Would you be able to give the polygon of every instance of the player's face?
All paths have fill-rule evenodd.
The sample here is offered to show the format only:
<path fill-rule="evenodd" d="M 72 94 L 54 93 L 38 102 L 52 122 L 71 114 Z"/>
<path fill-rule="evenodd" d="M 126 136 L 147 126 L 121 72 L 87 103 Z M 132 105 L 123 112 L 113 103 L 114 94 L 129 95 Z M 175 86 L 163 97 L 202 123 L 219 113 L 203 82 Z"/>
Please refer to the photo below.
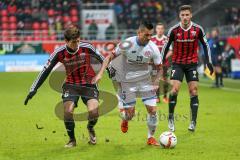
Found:
<path fill-rule="evenodd" d="M 77 50 L 78 49 L 78 45 L 80 42 L 80 38 L 75 38 L 77 39 L 73 39 L 68 41 L 66 39 L 66 42 L 67 46 L 73 50 Z"/>
<path fill-rule="evenodd" d="M 156 28 L 156 33 L 158 37 L 159 35 L 159 37 L 163 35 L 165 30 L 163 25 L 157 25 Z"/>
<path fill-rule="evenodd" d="M 150 30 L 146 28 L 138 31 L 138 35 L 139 41 L 143 44 L 147 44 L 150 40 L 153 34 L 154 30 L 152 29 Z"/>
<path fill-rule="evenodd" d="M 192 17 L 192 12 L 191 14 L 190 10 L 183 10 L 181 11 L 180 11 L 179 15 L 181 22 L 182 25 L 187 26 L 189 25 Z"/>

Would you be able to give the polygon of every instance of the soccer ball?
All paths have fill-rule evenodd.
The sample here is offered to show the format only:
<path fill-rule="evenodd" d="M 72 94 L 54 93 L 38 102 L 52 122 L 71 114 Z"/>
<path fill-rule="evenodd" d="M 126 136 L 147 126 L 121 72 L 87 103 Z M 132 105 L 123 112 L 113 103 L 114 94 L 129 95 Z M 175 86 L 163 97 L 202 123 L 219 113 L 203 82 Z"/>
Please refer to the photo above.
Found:
<path fill-rule="evenodd" d="M 163 132 L 160 136 L 159 139 L 159 141 L 160 145 L 164 148 L 173 148 L 175 147 L 177 143 L 177 139 L 176 135 L 172 132 L 168 131 Z"/>

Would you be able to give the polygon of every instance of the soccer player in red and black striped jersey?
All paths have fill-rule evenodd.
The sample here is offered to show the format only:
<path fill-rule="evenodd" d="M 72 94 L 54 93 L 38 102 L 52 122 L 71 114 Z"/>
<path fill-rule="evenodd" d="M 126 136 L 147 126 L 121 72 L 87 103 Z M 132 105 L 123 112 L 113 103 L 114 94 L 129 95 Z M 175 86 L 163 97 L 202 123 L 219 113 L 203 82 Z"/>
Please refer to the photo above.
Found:
<path fill-rule="evenodd" d="M 28 101 L 35 95 L 38 89 L 43 83 L 46 79 L 55 65 L 59 62 L 63 64 L 65 68 L 66 74 L 66 78 L 63 87 L 63 92 L 62 96 L 64 108 L 64 121 L 66 129 L 70 139 L 68 143 L 64 147 L 72 147 L 76 146 L 76 140 L 74 132 L 75 125 L 73 117 L 74 108 L 76 107 L 80 96 L 82 100 L 88 108 L 89 115 L 87 128 L 89 132 L 90 139 L 89 144 L 96 144 L 96 138 L 94 128 L 97 122 L 98 118 L 98 94 L 97 83 L 101 78 L 108 63 L 108 56 L 104 59 L 96 49 L 89 43 L 84 42 L 80 42 L 80 32 L 78 28 L 72 26 L 65 30 L 64 35 L 65 40 L 66 44 L 56 49 L 51 55 L 43 69 L 40 73 L 37 78 L 33 84 L 27 97 L 24 103 L 27 105 Z M 92 62 L 93 58 L 101 64 L 100 70 L 96 74 L 93 68 L 92 64 L 97 62 Z"/>
<path fill-rule="evenodd" d="M 162 49 L 167 42 L 168 39 L 167 36 L 164 35 L 165 29 L 165 27 L 163 23 L 159 22 L 159 24 L 158 22 L 155 28 L 156 32 L 156 34 L 150 39 L 158 46 L 160 53 L 162 50 Z M 164 103 L 168 103 L 168 101 L 169 101 L 167 96 L 168 88 L 168 81 L 167 83 L 168 75 L 168 70 L 170 66 L 170 62 L 168 60 L 169 56 L 170 58 L 172 54 L 172 49 L 170 49 L 167 54 L 166 59 L 163 65 L 162 69 L 162 73 L 164 82 L 163 87 L 163 101 Z M 159 87 L 156 93 L 158 97 L 157 100 L 157 102 L 160 102 L 160 89 Z M 155 69 L 154 67 L 156 66 L 153 66 L 153 73 Z"/>
<path fill-rule="evenodd" d="M 192 17 L 192 9 L 190 5 L 184 5 L 179 7 L 179 14 L 180 22 L 171 28 L 168 33 L 168 41 L 164 47 L 162 51 L 163 57 L 163 61 L 165 61 L 167 53 L 172 42 L 173 42 L 172 68 L 171 75 L 170 79 L 171 79 L 173 86 L 170 92 L 169 99 L 169 120 L 168 126 L 171 131 L 175 131 L 174 120 L 174 109 L 176 105 L 177 101 L 177 97 L 180 86 L 185 74 L 190 96 L 191 118 L 190 125 L 188 129 L 191 131 L 195 131 L 198 109 L 199 104 L 198 95 L 198 80 L 199 82 L 197 69 L 198 59 L 198 46 L 199 40 L 203 47 L 206 63 L 209 69 L 211 74 L 213 73 L 213 68 L 212 64 L 210 51 L 203 28 L 199 25 L 191 21 Z"/>

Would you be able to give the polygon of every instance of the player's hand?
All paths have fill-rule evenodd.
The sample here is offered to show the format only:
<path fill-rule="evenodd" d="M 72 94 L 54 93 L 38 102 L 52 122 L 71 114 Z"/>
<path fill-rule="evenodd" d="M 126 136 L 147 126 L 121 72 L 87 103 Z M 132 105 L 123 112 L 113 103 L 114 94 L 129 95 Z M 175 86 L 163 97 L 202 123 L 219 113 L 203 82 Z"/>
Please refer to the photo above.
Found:
<path fill-rule="evenodd" d="M 211 63 L 207 63 L 207 66 L 210 72 L 210 76 L 211 75 L 214 73 L 214 69 L 212 64 Z"/>
<path fill-rule="evenodd" d="M 91 84 L 97 84 L 99 82 L 102 77 L 103 76 L 98 74 L 92 79 Z"/>
<path fill-rule="evenodd" d="M 24 102 L 24 105 L 28 105 L 27 104 L 30 99 L 32 99 L 32 98 L 36 93 L 38 91 L 32 90 L 34 91 L 30 91 L 26 98 Z"/>

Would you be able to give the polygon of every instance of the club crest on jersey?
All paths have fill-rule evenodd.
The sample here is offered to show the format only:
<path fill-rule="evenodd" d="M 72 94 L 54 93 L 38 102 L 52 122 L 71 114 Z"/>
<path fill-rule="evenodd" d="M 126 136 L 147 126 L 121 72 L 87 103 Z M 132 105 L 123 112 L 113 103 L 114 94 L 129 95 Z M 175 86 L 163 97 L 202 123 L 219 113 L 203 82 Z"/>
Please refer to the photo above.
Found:
<path fill-rule="evenodd" d="M 145 53 L 144 51 L 144 56 L 149 57 L 150 57 L 151 53 L 151 51 L 146 51 Z"/>
<path fill-rule="evenodd" d="M 179 38 L 182 34 L 181 33 L 177 33 L 177 35 Z"/>
<path fill-rule="evenodd" d="M 196 31 L 191 31 L 192 36 L 196 36 Z"/>

